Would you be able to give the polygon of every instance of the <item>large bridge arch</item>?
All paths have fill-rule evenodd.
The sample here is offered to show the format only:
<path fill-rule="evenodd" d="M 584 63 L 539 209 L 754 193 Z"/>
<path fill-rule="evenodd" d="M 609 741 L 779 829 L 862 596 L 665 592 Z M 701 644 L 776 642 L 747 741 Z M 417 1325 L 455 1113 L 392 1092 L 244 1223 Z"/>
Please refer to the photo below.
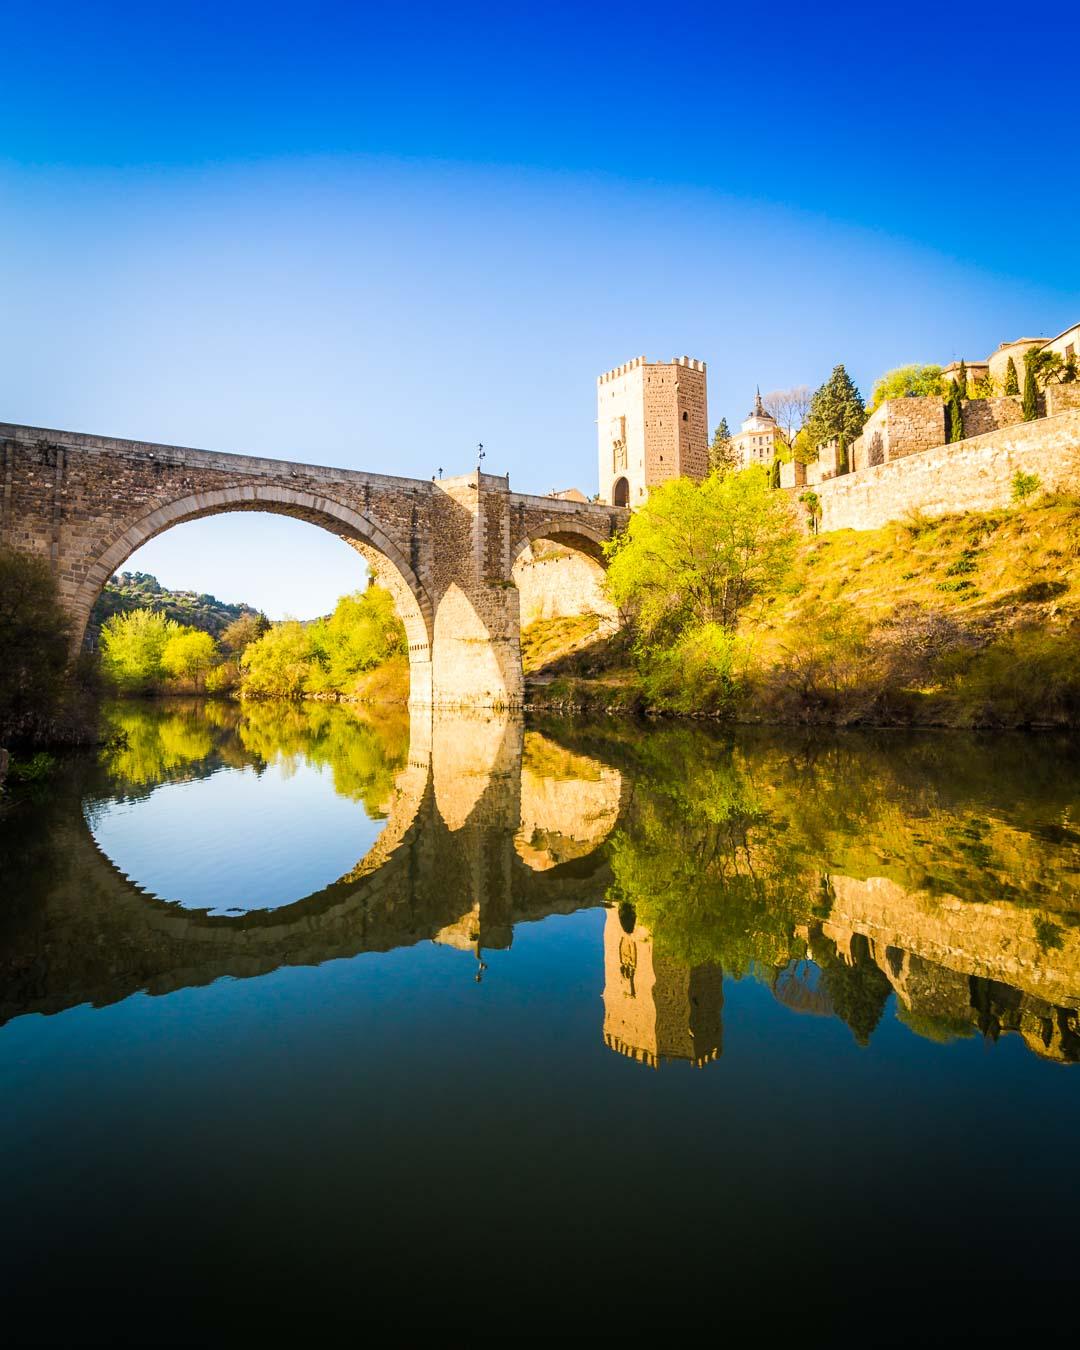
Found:
<path fill-rule="evenodd" d="M 159 506 L 128 525 L 89 565 L 72 601 L 74 643 L 81 646 L 92 609 L 108 579 L 145 543 L 175 526 L 214 515 L 238 512 L 263 512 L 290 516 L 329 531 L 356 549 L 392 595 L 406 631 L 410 666 L 410 703 L 431 704 L 431 651 L 433 631 L 433 611 L 429 596 L 407 560 L 377 521 L 329 497 L 268 483 L 227 487 L 188 495 Z"/>

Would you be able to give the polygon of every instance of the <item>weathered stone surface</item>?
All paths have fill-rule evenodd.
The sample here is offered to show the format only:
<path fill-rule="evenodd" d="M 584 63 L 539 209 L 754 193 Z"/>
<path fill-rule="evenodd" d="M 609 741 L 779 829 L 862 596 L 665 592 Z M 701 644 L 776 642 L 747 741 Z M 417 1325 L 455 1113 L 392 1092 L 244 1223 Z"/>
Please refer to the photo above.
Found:
<path fill-rule="evenodd" d="M 875 529 L 914 510 L 932 516 L 964 511 L 990 511 L 1008 507 L 1012 502 L 1013 479 L 1018 470 L 1036 474 L 1046 491 L 1077 491 L 1080 487 L 1080 409 L 1009 426 L 950 445 L 941 445 L 815 483 L 822 510 L 820 530 Z"/>
<path fill-rule="evenodd" d="M 0 463 L 4 467 L 0 505 L 0 542 L 48 560 L 57 577 L 62 600 L 73 616 L 79 641 L 102 586 L 138 547 L 173 525 L 213 514 L 246 510 L 270 511 L 309 521 L 345 539 L 362 554 L 394 596 L 408 635 L 413 703 L 453 706 L 512 706 L 521 702 L 523 685 L 520 658 L 518 596 L 512 577 L 513 562 L 537 539 L 552 539 L 599 560 L 601 546 L 626 520 L 626 512 L 611 506 L 511 493 L 507 479 L 479 473 L 438 482 L 0 423 Z"/>

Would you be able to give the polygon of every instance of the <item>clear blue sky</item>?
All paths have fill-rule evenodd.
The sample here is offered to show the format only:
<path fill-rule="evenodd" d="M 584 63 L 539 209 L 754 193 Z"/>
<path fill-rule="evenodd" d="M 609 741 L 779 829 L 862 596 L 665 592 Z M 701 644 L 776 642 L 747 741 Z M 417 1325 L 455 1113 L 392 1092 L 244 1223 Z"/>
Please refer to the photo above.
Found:
<path fill-rule="evenodd" d="M 469 470 L 478 439 L 519 489 L 595 488 L 595 375 L 632 356 L 690 354 L 709 362 L 710 419 L 744 417 L 755 389 L 821 381 L 840 360 L 866 391 L 881 370 L 906 361 L 985 356 L 1003 338 L 1058 331 L 1080 317 L 1080 172 L 1076 103 L 1080 18 L 1066 5 L 1045 12 L 989 3 L 968 14 L 857 7 L 676 5 L 74 5 L 7 1 L 0 14 L 4 77 L 0 130 L 0 418 L 424 476 Z M 230 517 L 171 531 L 131 560 L 166 581 L 257 602 L 273 614 L 320 612 L 359 577 L 354 554 L 312 528 L 260 517 Z"/>

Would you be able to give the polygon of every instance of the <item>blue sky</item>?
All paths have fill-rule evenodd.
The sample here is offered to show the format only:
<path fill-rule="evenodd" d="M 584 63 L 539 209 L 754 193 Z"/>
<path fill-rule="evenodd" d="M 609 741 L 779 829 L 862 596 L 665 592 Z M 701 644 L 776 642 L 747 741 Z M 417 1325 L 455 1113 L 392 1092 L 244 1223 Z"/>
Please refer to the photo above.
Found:
<path fill-rule="evenodd" d="M 1065 7 L 1034 20 L 1015 6 L 981 5 L 977 17 L 775 5 L 759 14 L 704 5 L 532 6 L 35 5 L 8 2 L 0 13 L 5 82 L 0 112 L 0 419 L 419 475 L 467 471 L 479 439 L 516 488 L 595 487 L 595 375 L 632 356 L 696 355 L 708 361 L 710 420 L 745 416 L 756 385 L 818 384 L 842 360 L 866 391 L 880 371 L 905 361 L 984 356 L 1005 337 L 1058 331 L 1080 316 L 1075 60 L 1080 20 Z M 352 551 L 311 528 L 270 517 L 230 517 L 175 529 L 131 559 L 166 582 L 257 602 L 271 613 L 316 614 L 361 577 Z"/>

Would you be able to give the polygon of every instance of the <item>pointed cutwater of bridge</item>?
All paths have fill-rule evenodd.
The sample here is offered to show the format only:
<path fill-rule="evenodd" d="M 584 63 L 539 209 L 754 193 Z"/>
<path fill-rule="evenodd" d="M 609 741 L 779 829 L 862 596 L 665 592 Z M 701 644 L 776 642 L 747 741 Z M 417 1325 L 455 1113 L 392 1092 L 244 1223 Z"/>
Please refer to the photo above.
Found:
<path fill-rule="evenodd" d="M 232 511 L 266 511 L 305 520 L 342 538 L 363 556 L 380 582 L 390 590 L 406 628 L 411 672 L 411 702 L 416 706 L 514 707 L 522 701 L 519 598 L 511 575 L 514 563 L 534 541 L 548 538 L 600 561 L 603 546 L 628 520 L 626 509 L 510 492 L 508 478 L 475 472 L 463 477 L 432 481 L 10 424 L 0 422 L 0 543 L 47 560 L 56 575 L 63 603 L 72 615 L 76 644 L 82 642 L 92 608 L 106 581 L 147 541 L 180 523 Z"/>

